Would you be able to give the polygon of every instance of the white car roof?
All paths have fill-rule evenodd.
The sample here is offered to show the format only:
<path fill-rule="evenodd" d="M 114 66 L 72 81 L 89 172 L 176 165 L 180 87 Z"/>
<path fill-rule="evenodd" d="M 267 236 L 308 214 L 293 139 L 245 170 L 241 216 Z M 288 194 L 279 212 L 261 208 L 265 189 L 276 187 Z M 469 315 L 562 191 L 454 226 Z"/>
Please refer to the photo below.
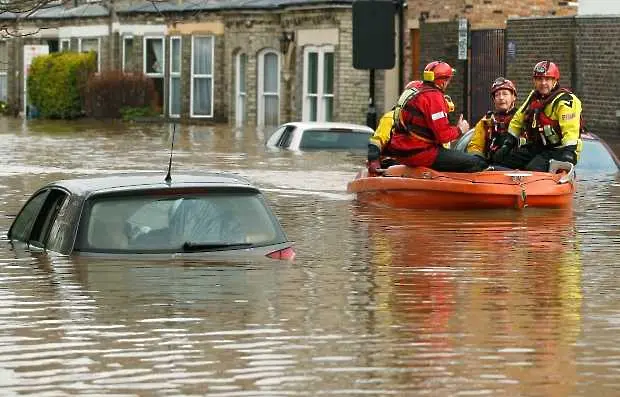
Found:
<path fill-rule="evenodd" d="M 350 129 L 366 131 L 374 133 L 373 129 L 365 125 L 351 123 L 337 122 L 289 122 L 284 124 L 294 126 L 297 128 L 305 129 L 316 128 L 324 128 L 322 129 L 335 128 Z"/>

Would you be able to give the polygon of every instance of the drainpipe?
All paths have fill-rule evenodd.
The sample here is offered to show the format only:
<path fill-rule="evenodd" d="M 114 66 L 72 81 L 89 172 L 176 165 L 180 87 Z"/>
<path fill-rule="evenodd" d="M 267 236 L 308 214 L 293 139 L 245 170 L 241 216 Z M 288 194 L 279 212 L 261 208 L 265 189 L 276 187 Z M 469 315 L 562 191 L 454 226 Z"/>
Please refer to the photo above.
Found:
<path fill-rule="evenodd" d="M 397 4 L 396 4 L 398 16 L 398 81 L 399 93 L 404 90 L 404 45 L 405 39 L 404 34 L 405 30 L 404 21 L 404 10 L 406 3 L 402 0 L 396 0 Z"/>
<path fill-rule="evenodd" d="M 116 64 L 115 40 L 113 28 L 114 24 L 117 20 L 116 8 L 115 4 L 115 0 L 108 0 L 107 5 L 109 10 L 108 25 L 108 43 L 107 70 L 112 70 Z"/>

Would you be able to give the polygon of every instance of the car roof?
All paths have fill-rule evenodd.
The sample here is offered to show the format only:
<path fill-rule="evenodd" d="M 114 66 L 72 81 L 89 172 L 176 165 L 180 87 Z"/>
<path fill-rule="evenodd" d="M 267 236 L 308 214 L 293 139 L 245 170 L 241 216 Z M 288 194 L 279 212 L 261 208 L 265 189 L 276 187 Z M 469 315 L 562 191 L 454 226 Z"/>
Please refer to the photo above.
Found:
<path fill-rule="evenodd" d="M 370 133 L 374 133 L 373 129 L 365 125 L 351 123 L 339 122 L 289 122 L 284 124 L 305 130 L 308 129 L 318 128 L 323 129 L 349 129 L 365 131 Z"/>
<path fill-rule="evenodd" d="M 249 181 L 242 177 L 234 174 L 226 173 L 211 172 L 191 174 L 187 173 L 181 174 L 172 174 L 172 178 L 170 183 L 165 182 L 165 173 L 151 173 L 122 173 L 110 175 L 60 180 L 47 185 L 64 188 L 74 193 L 86 195 L 93 193 L 128 191 L 136 189 L 174 187 L 172 188 L 201 187 L 209 186 L 212 187 L 236 187 L 257 189 L 251 185 Z"/>

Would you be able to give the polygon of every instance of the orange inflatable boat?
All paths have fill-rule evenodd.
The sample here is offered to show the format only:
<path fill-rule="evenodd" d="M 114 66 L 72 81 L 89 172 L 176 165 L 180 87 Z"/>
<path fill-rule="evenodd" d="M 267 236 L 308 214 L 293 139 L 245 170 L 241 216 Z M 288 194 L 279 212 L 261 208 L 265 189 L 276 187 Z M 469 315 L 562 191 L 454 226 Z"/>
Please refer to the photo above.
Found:
<path fill-rule="evenodd" d="M 354 180 L 348 183 L 347 191 L 356 195 L 358 201 L 370 204 L 401 208 L 424 209 L 477 209 L 538 207 L 555 208 L 571 206 L 575 189 L 574 182 L 574 169 L 571 163 L 552 162 L 550 172 L 538 172 L 513 170 L 505 171 L 485 171 L 474 173 L 440 172 L 423 167 L 412 168 L 402 165 L 388 167 L 380 176 L 369 176 L 367 170 L 360 171 Z"/>

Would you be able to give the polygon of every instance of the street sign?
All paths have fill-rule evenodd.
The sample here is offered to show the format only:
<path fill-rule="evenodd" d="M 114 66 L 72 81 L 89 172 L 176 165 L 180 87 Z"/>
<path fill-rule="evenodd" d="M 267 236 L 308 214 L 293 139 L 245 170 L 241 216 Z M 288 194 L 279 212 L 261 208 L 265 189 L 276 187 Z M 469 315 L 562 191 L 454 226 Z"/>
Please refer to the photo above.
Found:
<path fill-rule="evenodd" d="M 464 18 L 459 18 L 458 35 L 458 60 L 467 60 L 468 38 L 468 21 Z"/>

